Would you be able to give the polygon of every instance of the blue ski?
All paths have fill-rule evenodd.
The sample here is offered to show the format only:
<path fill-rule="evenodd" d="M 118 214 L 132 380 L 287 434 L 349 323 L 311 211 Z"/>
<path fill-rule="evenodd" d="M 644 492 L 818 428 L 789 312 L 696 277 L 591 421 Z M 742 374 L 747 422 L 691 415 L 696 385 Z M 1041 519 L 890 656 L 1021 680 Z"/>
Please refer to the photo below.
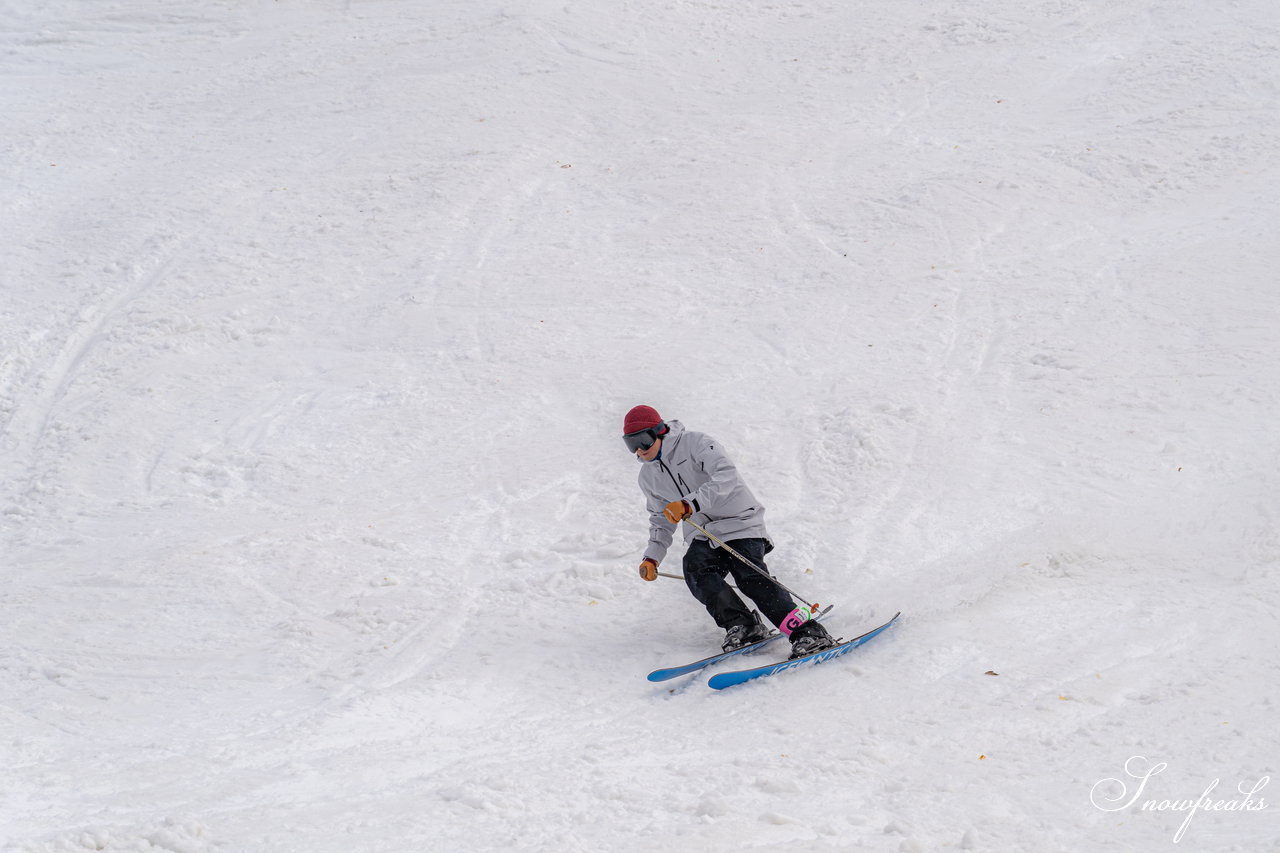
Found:
<path fill-rule="evenodd" d="M 872 639 L 891 626 L 901 616 L 899 611 L 888 622 L 858 637 L 835 646 L 800 658 L 760 666 L 750 669 L 716 674 L 709 679 L 708 684 L 712 689 L 722 689 L 758 678 L 771 676 L 784 671 L 812 664 L 821 663 L 841 656 Z"/>
<path fill-rule="evenodd" d="M 725 659 L 738 655 L 758 651 L 783 635 L 774 629 L 767 637 L 759 641 L 728 652 L 724 652 L 690 663 L 679 666 L 652 671 L 647 677 L 649 681 L 654 682 L 664 681 L 697 671 Z M 818 619 L 826 615 L 834 605 L 828 605 L 819 612 Z"/>

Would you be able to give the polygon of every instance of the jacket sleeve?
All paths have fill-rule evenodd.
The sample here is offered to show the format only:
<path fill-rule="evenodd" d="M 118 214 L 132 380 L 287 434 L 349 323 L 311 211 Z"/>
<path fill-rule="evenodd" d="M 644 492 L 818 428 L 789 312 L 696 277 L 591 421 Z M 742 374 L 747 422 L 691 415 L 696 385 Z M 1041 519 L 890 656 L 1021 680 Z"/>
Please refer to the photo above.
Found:
<path fill-rule="evenodd" d="M 652 560 L 660 565 L 673 541 L 676 525 L 668 522 L 663 513 L 665 504 L 661 499 L 644 488 L 643 481 L 641 487 L 645 494 L 646 504 L 650 519 L 649 541 L 644 552 L 644 557 Z"/>

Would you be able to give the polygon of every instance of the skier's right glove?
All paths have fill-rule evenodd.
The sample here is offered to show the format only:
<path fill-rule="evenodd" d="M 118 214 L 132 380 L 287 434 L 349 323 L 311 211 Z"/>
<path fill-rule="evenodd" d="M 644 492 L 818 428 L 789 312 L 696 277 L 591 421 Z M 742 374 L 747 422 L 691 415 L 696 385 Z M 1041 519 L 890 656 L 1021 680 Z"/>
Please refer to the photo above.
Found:
<path fill-rule="evenodd" d="M 658 564 L 651 559 L 645 558 L 639 566 L 639 574 L 642 579 L 646 581 L 654 581 L 657 577 Z"/>

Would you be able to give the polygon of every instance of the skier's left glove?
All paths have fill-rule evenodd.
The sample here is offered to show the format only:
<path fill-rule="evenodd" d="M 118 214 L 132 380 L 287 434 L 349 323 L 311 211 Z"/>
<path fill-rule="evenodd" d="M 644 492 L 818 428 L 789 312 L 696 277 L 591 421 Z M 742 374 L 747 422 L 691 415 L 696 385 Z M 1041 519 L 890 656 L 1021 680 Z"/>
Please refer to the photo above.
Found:
<path fill-rule="evenodd" d="M 642 579 L 646 581 L 654 581 L 657 577 L 658 564 L 651 559 L 645 558 L 641 563 L 639 567 L 639 574 Z"/>
<path fill-rule="evenodd" d="M 672 523 L 677 523 L 683 519 L 689 517 L 693 514 L 690 504 L 685 500 L 669 502 L 664 509 L 664 515 L 667 520 Z"/>

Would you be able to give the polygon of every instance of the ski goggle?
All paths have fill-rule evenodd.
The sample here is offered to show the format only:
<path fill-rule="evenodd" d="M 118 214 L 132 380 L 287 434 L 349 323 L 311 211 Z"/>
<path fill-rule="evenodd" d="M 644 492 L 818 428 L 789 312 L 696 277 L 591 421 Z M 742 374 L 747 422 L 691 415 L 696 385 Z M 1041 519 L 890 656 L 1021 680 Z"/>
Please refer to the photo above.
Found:
<path fill-rule="evenodd" d="M 623 440 L 630 452 L 645 451 L 649 450 L 666 431 L 664 424 L 658 426 L 623 435 Z"/>

